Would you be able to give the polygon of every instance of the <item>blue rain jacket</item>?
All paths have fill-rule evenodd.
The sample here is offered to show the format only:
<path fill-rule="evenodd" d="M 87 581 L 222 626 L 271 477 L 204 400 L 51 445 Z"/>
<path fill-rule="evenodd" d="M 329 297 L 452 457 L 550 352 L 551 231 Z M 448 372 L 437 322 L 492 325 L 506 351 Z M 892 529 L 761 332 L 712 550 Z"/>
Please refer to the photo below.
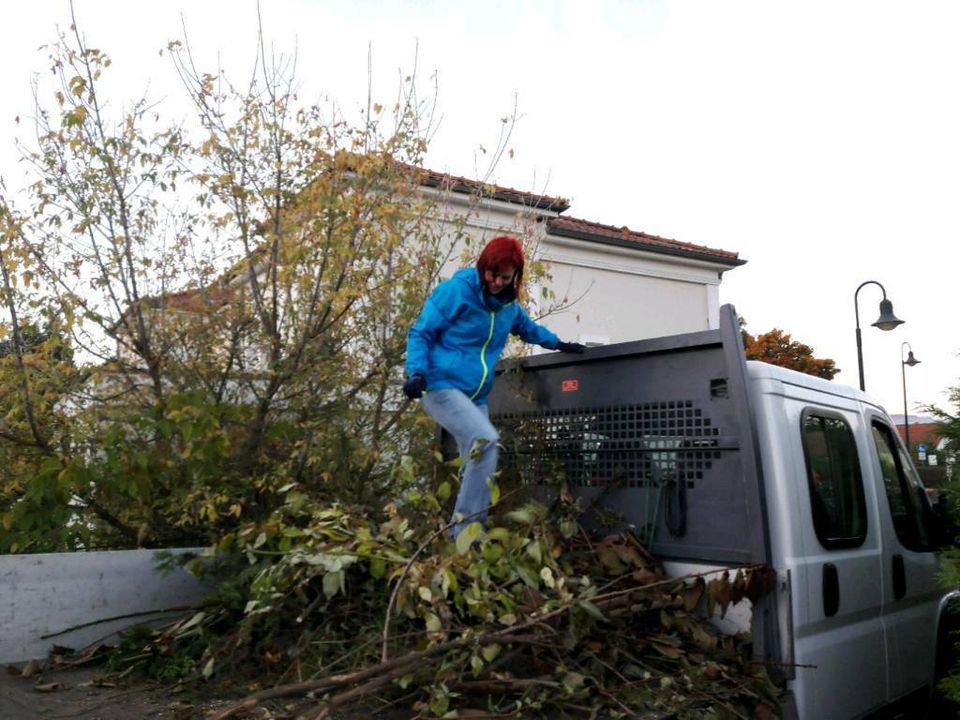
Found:
<path fill-rule="evenodd" d="M 418 373 L 425 377 L 428 390 L 459 389 L 478 405 L 484 405 L 493 383 L 495 366 L 511 333 L 526 342 L 540 345 L 548 349 L 556 349 L 559 339 L 554 333 L 531 320 L 523 308 L 514 300 L 504 303 L 485 291 L 477 268 L 467 268 L 459 271 L 450 279 L 440 283 L 427 300 L 418 318 L 408 333 L 406 368 L 408 378 Z"/>

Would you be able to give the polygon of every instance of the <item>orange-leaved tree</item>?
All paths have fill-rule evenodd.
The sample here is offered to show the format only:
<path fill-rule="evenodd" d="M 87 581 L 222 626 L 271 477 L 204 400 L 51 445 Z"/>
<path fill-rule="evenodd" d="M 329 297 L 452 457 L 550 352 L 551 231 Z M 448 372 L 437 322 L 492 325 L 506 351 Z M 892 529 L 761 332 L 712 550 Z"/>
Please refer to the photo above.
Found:
<path fill-rule="evenodd" d="M 799 371 L 803 373 L 830 380 L 840 371 L 835 365 L 835 360 L 815 357 L 811 346 L 792 339 L 791 335 L 778 328 L 755 336 L 747 332 L 741 318 L 741 330 L 745 352 L 747 359 L 760 361 Z"/>

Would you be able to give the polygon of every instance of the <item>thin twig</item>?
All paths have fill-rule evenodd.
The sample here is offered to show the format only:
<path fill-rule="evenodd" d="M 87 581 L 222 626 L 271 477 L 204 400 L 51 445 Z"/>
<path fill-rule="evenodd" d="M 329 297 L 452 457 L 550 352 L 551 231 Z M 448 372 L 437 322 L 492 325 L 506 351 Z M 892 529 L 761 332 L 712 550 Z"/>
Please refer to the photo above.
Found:
<path fill-rule="evenodd" d="M 114 621 L 146 616 L 177 612 L 183 612 L 195 609 L 193 606 L 177 606 L 175 607 L 143 611 L 108 617 L 80 624 L 52 633 L 41 635 L 40 639 L 48 639 L 64 635 L 77 630 Z"/>

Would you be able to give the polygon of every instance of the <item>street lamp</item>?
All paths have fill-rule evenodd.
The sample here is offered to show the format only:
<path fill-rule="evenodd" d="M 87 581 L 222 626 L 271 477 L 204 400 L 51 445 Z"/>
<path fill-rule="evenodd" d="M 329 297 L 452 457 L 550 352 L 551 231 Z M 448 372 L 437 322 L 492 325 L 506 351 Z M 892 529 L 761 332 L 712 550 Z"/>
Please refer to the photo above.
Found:
<path fill-rule="evenodd" d="M 907 400 L 905 378 L 905 367 L 908 365 L 912 367 L 920 363 L 914 356 L 910 343 L 905 341 L 901 345 L 901 364 L 903 388 L 904 418 L 905 441 L 908 453 L 910 453 L 909 423 L 907 409 Z M 903 358 L 903 351 L 905 347 L 910 348 L 906 359 Z"/>
<path fill-rule="evenodd" d="M 879 305 L 880 317 L 871 325 L 888 332 L 904 322 L 896 317 L 893 313 L 892 302 L 887 299 L 885 289 L 880 282 L 869 280 L 862 283 L 855 292 L 856 340 L 860 387 L 861 391 L 865 390 L 862 350 L 862 340 L 859 320 L 858 295 L 861 289 L 868 284 L 878 285 L 883 293 L 883 298 Z"/>

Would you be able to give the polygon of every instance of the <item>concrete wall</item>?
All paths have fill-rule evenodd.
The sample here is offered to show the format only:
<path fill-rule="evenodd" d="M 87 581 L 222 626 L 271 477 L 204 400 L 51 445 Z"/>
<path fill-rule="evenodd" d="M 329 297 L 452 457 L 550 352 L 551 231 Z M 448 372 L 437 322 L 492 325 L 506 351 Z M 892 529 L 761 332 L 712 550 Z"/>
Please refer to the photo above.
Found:
<path fill-rule="evenodd" d="M 44 658 L 54 645 L 80 649 L 108 638 L 116 632 L 136 624 L 155 624 L 160 621 L 173 619 L 187 611 L 173 609 L 196 604 L 210 589 L 180 567 L 166 574 L 155 570 L 153 550 L 136 550 L 0 556 L 0 664 Z"/>

